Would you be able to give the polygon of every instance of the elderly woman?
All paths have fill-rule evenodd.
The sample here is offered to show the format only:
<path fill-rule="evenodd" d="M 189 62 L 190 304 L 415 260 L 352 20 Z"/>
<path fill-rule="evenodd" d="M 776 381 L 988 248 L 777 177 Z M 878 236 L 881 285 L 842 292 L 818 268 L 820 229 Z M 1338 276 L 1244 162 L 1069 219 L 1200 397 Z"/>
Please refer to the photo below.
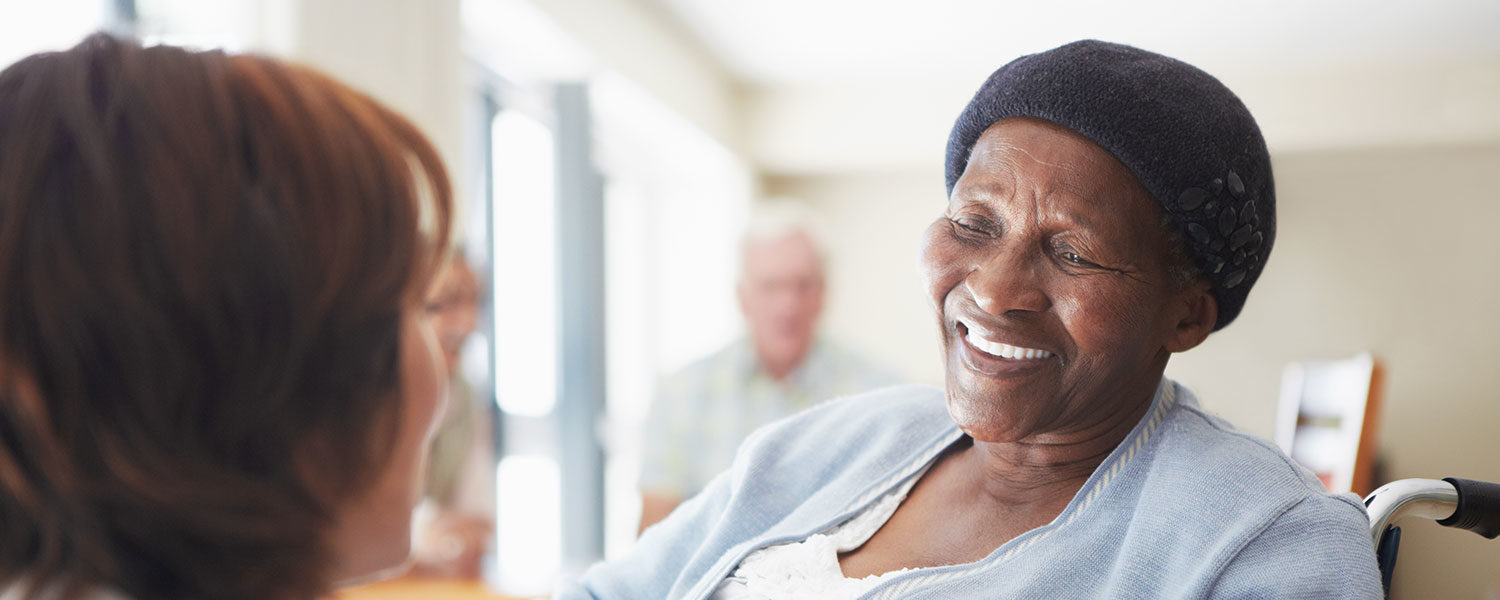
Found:
<path fill-rule="evenodd" d="M 926 232 L 921 261 L 943 341 L 946 388 L 895 387 L 832 402 L 759 431 L 744 444 L 732 469 L 644 537 L 630 557 L 591 569 L 564 597 L 635 598 L 1379 598 L 1381 591 L 1362 506 L 1353 496 L 1332 495 L 1274 447 L 1204 413 L 1190 391 L 1162 376 L 1170 354 L 1191 349 L 1235 318 L 1264 265 L 1275 233 L 1274 194 L 1269 159 L 1258 128 L 1242 103 L 1217 80 L 1188 64 L 1131 47 L 1088 40 L 1015 60 L 991 75 L 956 122 L 947 149 L 948 206 Z"/>
<path fill-rule="evenodd" d="M 410 123 L 368 97 L 311 70 L 266 58 L 137 45 L 100 35 L 66 51 L 32 56 L 0 73 L 0 536 L 0 599 L 58 600 L 86 598 L 306 600 L 401 565 L 410 552 L 410 516 L 420 488 L 427 443 L 443 398 L 438 349 L 423 307 L 428 280 L 445 255 L 451 206 L 447 179 L 435 150 Z"/>

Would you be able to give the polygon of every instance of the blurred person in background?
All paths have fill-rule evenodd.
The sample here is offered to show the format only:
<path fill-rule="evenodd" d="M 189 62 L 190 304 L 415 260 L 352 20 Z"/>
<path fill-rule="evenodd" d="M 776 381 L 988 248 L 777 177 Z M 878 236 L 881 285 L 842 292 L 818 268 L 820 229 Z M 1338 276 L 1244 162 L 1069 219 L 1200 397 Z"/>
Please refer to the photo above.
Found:
<path fill-rule="evenodd" d="M 265 57 L 151 47 L 96 34 L 70 50 L 33 55 L 0 72 L 0 368 L 0 599 L 309 600 L 401 567 L 410 554 L 412 510 L 420 495 L 429 440 L 446 396 L 441 356 L 424 306 L 429 283 L 446 256 L 452 208 L 449 181 L 435 149 L 412 124 L 374 100 L 316 71 Z"/>
<path fill-rule="evenodd" d="M 425 501 L 418 509 L 414 575 L 474 580 L 481 576 L 481 562 L 493 532 L 493 491 L 495 462 L 488 404 L 467 383 L 461 369 L 462 349 L 478 325 L 481 291 L 479 279 L 460 248 L 454 254 L 437 279 L 426 307 L 442 352 L 449 393 L 448 408 L 433 439 L 426 483 Z"/>
<path fill-rule="evenodd" d="M 818 336 L 817 327 L 825 295 L 825 258 L 806 210 L 788 200 L 769 201 L 755 212 L 740 243 L 741 258 L 737 297 L 749 334 L 662 381 L 647 424 L 640 486 L 643 497 L 641 531 L 665 517 L 684 499 L 692 496 L 729 465 L 740 442 L 757 427 L 832 398 L 888 385 L 897 381 L 890 373 Z"/>

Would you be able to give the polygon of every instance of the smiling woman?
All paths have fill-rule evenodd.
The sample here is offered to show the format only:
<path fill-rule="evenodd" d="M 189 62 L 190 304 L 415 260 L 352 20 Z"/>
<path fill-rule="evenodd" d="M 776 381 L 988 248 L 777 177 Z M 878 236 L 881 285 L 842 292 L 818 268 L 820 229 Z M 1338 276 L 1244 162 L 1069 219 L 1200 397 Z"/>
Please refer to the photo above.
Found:
<path fill-rule="evenodd" d="M 962 430 L 982 441 L 1016 441 L 1055 431 L 1087 430 L 1101 419 L 1116 421 L 1110 447 L 1143 413 L 1171 353 L 1188 350 L 1204 340 L 1214 325 L 1215 304 L 1206 279 L 1180 285 L 1172 278 L 1173 256 L 1157 205 L 1121 163 L 1084 136 L 1043 120 L 1020 117 L 996 122 L 976 142 L 968 168 L 955 186 L 948 211 L 929 228 L 922 262 L 943 332 L 950 409 Z"/>
<path fill-rule="evenodd" d="M 842 399 L 760 430 L 743 445 L 732 469 L 642 538 L 635 555 L 591 570 L 564 597 L 762 598 L 1380 598 L 1381 592 L 1361 502 L 1351 495 L 1333 495 L 1274 447 L 1202 412 L 1191 392 L 1162 375 L 1172 354 L 1190 350 L 1235 318 L 1266 262 L 1275 234 L 1274 190 L 1265 143 L 1244 105 L 1216 79 L 1180 61 L 1127 46 L 1086 40 L 1015 60 L 992 74 L 960 116 L 950 136 L 947 158 L 948 207 L 926 231 L 921 263 L 943 343 L 946 388 L 896 387 Z"/>

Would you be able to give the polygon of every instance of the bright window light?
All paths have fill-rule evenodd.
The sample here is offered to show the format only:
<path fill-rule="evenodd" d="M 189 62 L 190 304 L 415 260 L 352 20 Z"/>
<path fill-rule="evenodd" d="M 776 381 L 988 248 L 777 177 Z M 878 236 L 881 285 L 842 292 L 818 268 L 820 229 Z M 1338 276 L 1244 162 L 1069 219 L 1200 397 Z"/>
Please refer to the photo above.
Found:
<path fill-rule="evenodd" d="M 58 0 L 36 1 L 0 0 L 0 70 L 14 62 L 37 52 L 63 50 L 79 42 L 88 34 L 103 27 L 107 18 L 107 3 L 102 0 Z"/>
<path fill-rule="evenodd" d="M 501 459 L 497 469 L 497 522 L 498 544 L 496 550 L 498 584 L 506 593 L 529 596 L 548 593 L 558 572 L 561 552 L 560 542 L 560 476 L 557 462 L 548 456 L 514 455 Z"/>
<path fill-rule="evenodd" d="M 146 45 L 167 44 L 196 49 L 220 48 L 231 51 L 243 51 L 253 33 L 253 27 L 258 24 L 254 3 L 243 0 L 221 0 L 213 2 L 204 2 L 200 0 L 136 0 L 140 36 Z"/>
<path fill-rule="evenodd" d="M 493 122 L 494 180 L 493 208 L 494 256 L 493 294 L 496 338 L 495 377 L 497 402 L 507 412 L 528 416 L 544 416 L 551 411 L 556 401 L 557 353 L 557 323 L 554 172 L 554 143 L 552 131 L 539 121 L 513 110 L 502 110 Z"/>

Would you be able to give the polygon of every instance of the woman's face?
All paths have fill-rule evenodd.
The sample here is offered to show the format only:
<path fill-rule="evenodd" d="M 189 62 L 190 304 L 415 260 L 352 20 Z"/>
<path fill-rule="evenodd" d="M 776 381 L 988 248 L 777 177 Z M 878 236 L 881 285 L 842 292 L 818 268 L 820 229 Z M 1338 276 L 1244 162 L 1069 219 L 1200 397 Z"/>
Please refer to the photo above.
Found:
<path fill-rule="evenodd" d="M 942 330 L 950 413 L 963 431 L 980 441 L 1005 442 L 1081 430 L 1129 413 L 1153 392 L 1170 353 L 1195 346 L 1213 326 L 1191 321 L 1213 305 L 1205 282 L 1176 286 L 1169 275 L 1168 250 L 1159 208 L 1123 165 L 1091 141 L 1060 126 L 1032 119 L 1005 119 L 988 129 L 975 145 L 966 170 L 953 189 L 946 212 L 927 229 L 921 263 Z"/>
<path fill-rule="evenodd" d="M 400 359 L 401 376 L 400 391 L 401 413 L 393 450 L 377 480 L 367 493 L 351 502 L 340 516 L 333 540 L 337 559 L 335 581 L 347 584 L 378 577 L 381 573 L 404 565 L 410 554 L 412 512 L 420 499 L 431 437 L 446 403 L 446 375 L 442 367 L 442 355 L 429 317 L 423 306 L 414 306 L 407 309 L 402 317 Z"/>

